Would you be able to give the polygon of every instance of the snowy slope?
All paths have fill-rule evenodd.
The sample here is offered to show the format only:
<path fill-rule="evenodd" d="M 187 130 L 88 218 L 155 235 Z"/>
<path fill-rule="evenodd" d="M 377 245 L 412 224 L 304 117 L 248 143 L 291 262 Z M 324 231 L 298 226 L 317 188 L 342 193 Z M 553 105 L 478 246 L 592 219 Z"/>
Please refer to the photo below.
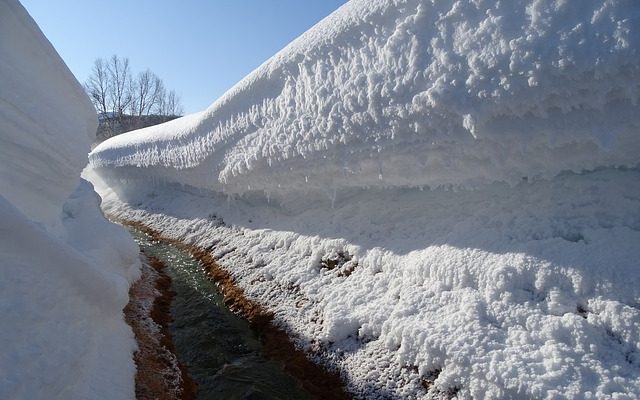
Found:
<path fill-rule="evenodd" d="M 93 179 L 109 213 L 151 224 L 172 237 L 209 248 L 251 297 L 268 306 L 299 344 L 347 376 L 351 390 L 361 398 L 457 396 L 467 398 L 640 398 L 640 172 L 640 24 L 640 3 L 632 1 L 503 1 L 352 0 L 262 65 L 203 112 L 110 139 L 90 153 Z"/>
<path fill-rule="evenodd" d="M 138 273 L 138 248 L 125 230 L 108 222 L 100 211 L 100 200 L 90 184 L 79 177 L 97 125 L 95 112 L 84 91 L 23 7 L 15 0 L 0 0 L 0 344 L 0 399 L 128 399 L 134 397 L 133 335 L 121 312 L 128 300 L 128 286 Z"/>

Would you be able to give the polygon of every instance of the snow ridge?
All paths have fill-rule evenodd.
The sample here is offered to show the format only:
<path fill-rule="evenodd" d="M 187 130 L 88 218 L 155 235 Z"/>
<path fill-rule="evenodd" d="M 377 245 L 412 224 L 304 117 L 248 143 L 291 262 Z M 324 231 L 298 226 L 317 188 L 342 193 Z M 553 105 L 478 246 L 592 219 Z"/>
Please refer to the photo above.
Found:
<path fill-rule="evenodd" d="M 353 0 L 271 58 L 203 112 L 157 127 L 151 127 L 104 142 L 89 156 L 92 167 L 146 167 L 145 173 L 231 193 L 262 190 L 272 193 L 318 190 L 330 191 L 341 187 L 449 185 L 472 187 L 494 181 L 514 183 L 526 178 L 549 178 L 565 170 L 578 172 L 602 166 L 634 166 L 638 162 L 640 118 L 636 110 L 640 88 L 640 27 L 633 22 L 640 16 L 640 8 L 635 2 L 479 1 L 385 1 Z"/>

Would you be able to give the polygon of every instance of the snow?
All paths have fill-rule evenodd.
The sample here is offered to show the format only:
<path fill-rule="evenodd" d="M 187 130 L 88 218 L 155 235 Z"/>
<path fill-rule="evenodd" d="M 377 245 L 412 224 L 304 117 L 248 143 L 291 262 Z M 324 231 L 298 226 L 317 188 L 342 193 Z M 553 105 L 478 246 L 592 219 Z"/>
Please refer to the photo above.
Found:
<path fill-rule="evenodd" d="M 279 323 L 291 333 L 299 345 L 321 356 L 348 376 L 352 389 L 360 398 L 375 398 L 386 393 L 409 398 L 425 395 L 421 380 L 439 370 L 434 387 L 444 392 L 458 386 L 461 398 L 552 398 L 556 392 L 562 398 L 603 398 L 628 395 L 631 399 L 640 395 L 640 275 L 637 264 L 640 256 L 640 170 L 606 169 L 585 174 L 565 174 L 552 180 L 515 185 L 495 184 L 474 190 L 363 190 L 339 197 L 334 204 L 301 197 L 281 206 L 245 196 L 228 201 L 224 194 L 173 184 L 136 184 L 105 187 L 97 176 L 91 177 L 103 197 L 105 210 L 115 216 L 147 223 L 171 237 L 209 250 L 249 296 L 273 310 Z M 351 260 L 330 270 L 323 267 L 323 260 L 338 259 L 338 253 L 349 254 Z"/>
<path fill-rule="evenodd" d="M 0 355 L 0 399 L 126 399 L 133 398 L 135 366 L 132 357 L 135 346 L 132 331 L 123 319 L 122 310 L 127 303 L 129 284 L 138 276 L 138 248 L 125 230 L 107 221 L 100 210 L 100 199 L 88 182 L 80 178 L 97 124 L 95 112 L 84 91 L 23 7 L 15 0 L 0 0 L 0 172 L 0 255 L 0 342 L 4 348 Z"/>
<path fill-rule="evenodd" d="M 128 284 L 136 278 L 138 265 L 136 259 L 138 251 L 127 232 L 105 220 L 99 209 L 99 200 L 88 183 L 84 182 L 65 205 L 66 216 L 62 219 L 68 237 L 57 237 L 23 214 L 1 196 L 0 252 L 3 260 L 0 271 L 0 338 L 4 349 L 0 356 L 0 397 L 4 399 L 67 399 L 71 398 L 98 399 L 104 398 L 129 399 L 134 397 L 134 383 L 135 367 L 132 357 L 135 346 L 131 330 L 123 320 L 122 309 L 128 303 Z"/>
<path fill-rule="evenodd" d="M 24 9 L 14 1 L 5 0 L 0 3 L 0 47 L 2 54 L 0 61 L 0 131 L 2 135 L 0 139 L 0 193 L 30 218 L 46 224 L 55 224 L 60 208 L 77 185 L 80 172 L 86 164 L 86 154 L 94 134 L 97 122 L 94 109 L 84 91 L 47 40 L 43 40 L 43 35 Z"/>
<path fill-rule="evenodd" d="M 153 175 L 229 193 L 261 190 L 284 195 L 300 190 L 331 193 L 344 187 L 446 185 L 471 187 L 498 180 L 514 184 L 525 178 L 550 178 L 565 170 L 578 172 L 602 166 L 636 166 L 639 148 L 637 104 L 640 91 L 640 29 L 633 22 L 640 14 L 640 7 L 634 2 L 507 1 L 355 1 L 349 2 L 262 65 L 203 112 L 157 127 L 152 127 L 102 143 L 90 157 L 93 167 L 145 167 L 144 176 Z"/>
<path fill-rule="evenodd" d="M 640 394 L 640 140 L 640 24 L 640 3 L 629 1 L 484 1 L 352 0 L 251 73 L 205 111 L 107 140 L 91 152 L 88 176 L 103 198 L 103 209 L 117 217 L 141 221 L 171 237 L 209 249 L 251 298 L 268 307 L 300 347 L 346 376 L 351 391 L 360 398 L 456 396 L 463 398 L 639 398 Z"/>

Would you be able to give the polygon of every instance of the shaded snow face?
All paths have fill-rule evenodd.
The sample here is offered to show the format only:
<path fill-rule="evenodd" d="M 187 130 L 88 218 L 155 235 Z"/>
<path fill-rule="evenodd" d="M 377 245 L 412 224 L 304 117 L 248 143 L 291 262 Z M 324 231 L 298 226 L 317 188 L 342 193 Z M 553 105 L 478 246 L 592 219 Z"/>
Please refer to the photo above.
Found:
<path fill-rule="evenodd" d="M 144 174 L 238 194 L 253 190 L 284 194 L 302 191 L 327 192 L 347 187 L 445 185 L 475 187 L 493 181 L 519 182 L 523 178 L 549 178 L 566 169 L 578 172 L 602 166 L 637 165 L 640 148 L 638 98 L 640 91 L 640 25 L 633 23 L 640 14 L 638 2 L 520 1 L 388 1 L 352 0 L 253 72 L 204 112 L 116 138 L 102 144 L 90 156 L 93 167 L 146 167 Z"/>
<path fill-rule="evenodd" d="M 34 22 L 18 2 L 11 0 L 1 0 L 0 8 L 0 193 L 31 219 L 49 225 L 56 224 L 63 203 L 78 184 L 80 172 L 87 163 L 86 155 L 97 126 L 96 113 L 87 95 Z"/>
<path fill-rule="evenodd" d="M 23 7 L 15 0 L 0 0 L 0 344 L 0 399 L 131 399 L 135 395 L 133 354 L 135 343 L 131 330 L 123 320 L 122 310 L 128 299 L 128 284 L 137 277 L 139 250 L 126 231 L 106 220 L 99 209 L 100 200 L 89 183 L 80 179 L 80 172 L 86 164 L 90 142 L 97 126 L 96 113 L 84 91 Z"/>
<path fill-rule="evenodd" d="M 53 235 L 37 223 L 27 217 L 0 195 L 0 252 L 2 259 L 0 270 L 0 341 L 4 347 L 0 355 L 0 398 L 7 399 L 129 399 L 133 397 L 135 368 L 132 356 L 136 346 L 130 327 L 123 320 L 122 309 L 127 304 L 129 284 L 137 277 L 139 267 L 138 248 L 124 229 L 107 221 L 100 211 L 98 198 L 90 184 L 83 182 L 65 204 L 60 227 L 56 231 L 60 236 Z"/>

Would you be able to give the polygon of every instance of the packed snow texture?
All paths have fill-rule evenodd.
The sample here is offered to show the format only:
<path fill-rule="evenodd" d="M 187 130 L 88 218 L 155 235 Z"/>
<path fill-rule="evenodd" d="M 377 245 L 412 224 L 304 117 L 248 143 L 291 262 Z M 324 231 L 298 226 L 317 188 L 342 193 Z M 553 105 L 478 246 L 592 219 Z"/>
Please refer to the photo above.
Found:
<path fill-rule="evenodd" d="M 100 210 L 100 199 L 87 181 L 81 180 L 80 173 L 86 164 L 90 141 L 97 126 L 95 111 L 81 87 L 23 7 L 16 0 L 0 0 L 0 258 L 0 394 L 1 399 L 130 399 L 134 397 L 135 368 L 132 357 L 136 345 L 131 330 L 124 322 L 122 311 L 128 300 L 128 287 L 139 271 L 138 248 L 125 230 L 107 221 Z"/>
<path fill-rule="evenodd" d="M 524 178 L 549 178 L 564 170 L 578 172 L 602 166 L 636 166 L 640 149 L 638 98 L 640 94 L 640 4 L 634 1 L 499 1 L 353 0 L 318 24 L 250 74 L 204 112 L 109 140 L 98 147 L 90 157 L 93 167 L 146 167 L 143 173 L 233 193 L 264 189 L 272 194 L 316 190 L 330 192 L 341 187 L 447 185 L 466 187 L 503 180 L 513 184 Z"/>
<path fill-rule="evenodd" d="M 249 296 L 275 311 L 276 320 L 307 350 L 344 373 L 354 394 L 364 398 L 451 396 L 466 398 L 640 398 L 640 128 L 640 2 L 630 1 L 352 0 L 255 70 L 204 112 L 107 140 L 90 154 L 91 178 L 112 214 L 150 224 L 170 236 L 211 250 Z"/>

